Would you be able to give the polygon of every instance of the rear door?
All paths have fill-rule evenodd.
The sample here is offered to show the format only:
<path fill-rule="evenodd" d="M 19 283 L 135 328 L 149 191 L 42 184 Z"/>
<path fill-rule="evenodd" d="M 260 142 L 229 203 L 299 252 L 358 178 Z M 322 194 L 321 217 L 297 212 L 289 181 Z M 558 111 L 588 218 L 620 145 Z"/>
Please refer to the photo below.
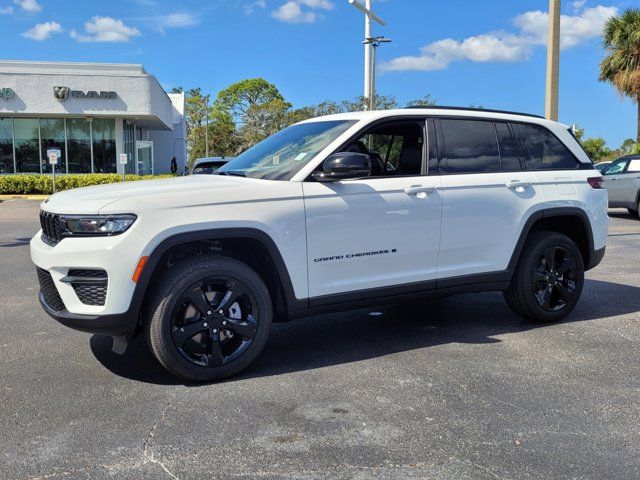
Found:
<path fill-rule="evenodd" d="M 443 208 L 441 243 L 437 271 L 439 285 L 445 286 L 447 278 L 502 271 L 506 269 L 523 224 L 531 209 L 541 201 L 541 195 L 531 173 L 523 170 L 511 127 L 506 122 L 465 118 L 443 118 L 439 120 L 438 142 L 441 152 L 441 160 Z"/>

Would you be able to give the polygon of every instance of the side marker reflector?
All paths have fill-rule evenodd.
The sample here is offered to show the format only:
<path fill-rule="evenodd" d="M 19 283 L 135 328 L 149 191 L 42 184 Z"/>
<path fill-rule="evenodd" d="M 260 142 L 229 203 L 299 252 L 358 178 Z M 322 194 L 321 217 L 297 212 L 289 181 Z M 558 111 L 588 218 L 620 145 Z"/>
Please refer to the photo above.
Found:
<path fill-rule="evenodd" d="M 132 280 L 136 283 L 137 283 L 139 278 L 148 259 L 148 256 L 142 256 L 139 261 L 132 277 Z"/>

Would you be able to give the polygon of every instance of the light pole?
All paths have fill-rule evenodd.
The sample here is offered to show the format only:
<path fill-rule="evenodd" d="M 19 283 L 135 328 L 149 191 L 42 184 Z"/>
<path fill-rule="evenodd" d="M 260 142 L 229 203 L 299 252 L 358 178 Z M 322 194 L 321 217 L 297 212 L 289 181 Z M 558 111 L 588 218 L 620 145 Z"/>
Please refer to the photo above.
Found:
<path fill-rule="evenodd" d="M 376 57 L 377 49 L 381 43 L 390 43 L 392 40 L 383 36 L 379 36 L 377 37 L 369 37 L 365 39 L 362 43 L 366 45 L 370 45 L 372 48 L 371 61 L 370 78 L 369 83 L 370 87 L 369 104 L 369 110 L 372 111 L 376 109 L 375 75 L 376 71 Z"/>
<path fill-rule="evenodd" d="M 208 95 L 204 98 L 206 98 L 205 120 L 205 157 L 209 158 L 209 103 L 209 99 Z"/>
<path fill-rule="evenodd" d="M 364 97 L 368 99 L 371 105 L 372 93 L 372 69 L 373 71 L 372 58 L 374 55 L 374 47 L 372 41 L 367 42 L 367 39 L 372 39 L 371 32 L 371 20 L 375 21 L 384 27 L 386 23 L 372 11 L 372 0 L 365 0 L 365 6 L 356 0 L 348 0 L 350 4 L 365 14 L 365 41 L 363 42 L 364 46 Z"/>
<path fill-rule="evenodd" d="M 559 78 L 560 23 L 560 0 L 549 0 L 549 14 L 548 31 L 547 54 L 546 86 L 545 99 L 545 117 L 548 119 L 558 121 L 558 100 Z"/>

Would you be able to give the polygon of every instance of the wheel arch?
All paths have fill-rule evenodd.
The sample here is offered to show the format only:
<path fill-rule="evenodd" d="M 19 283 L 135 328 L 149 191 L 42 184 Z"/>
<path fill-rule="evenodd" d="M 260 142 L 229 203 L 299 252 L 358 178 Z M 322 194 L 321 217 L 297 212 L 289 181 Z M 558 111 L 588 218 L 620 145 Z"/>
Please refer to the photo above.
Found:
<path fill-rule="evenodd" d="M 582 255 L 585 270 L 591 269 L 594 258 L 594 240 L 589 217 L 583 209 L 576 207 L 559 207 L 539 210 L 531 214 L 525 223 L 508 264 L 508 270 L 513 271 L 520 257 L 524 244 L 532 231 L 552 231 L 565 234 L 576 243 Z"/>
<path fill-rule="evenodd" d="M 235 245 L 235 248 L 224 250 L 220 248 L 220 254 L 225 254 L 249 264 L 260 275 L 271 294 L 275 315 L 285 317 L 288 311 L 307 308 L 307 301 L 296 299 L 292 282 L 282 256 L 274 241 L 267 233 L 255 228 L 225 228 L 200 230 L 175 234 L 168 237 L 160 242 L 149 255 L 135 288 L 131 303 L 133 312 L 138 318 L 143 311 L 147 295 L 155 280 L 168 268 L 167 263 L 171 254 L 181 248 L 188 250 L 179 260 L 200 254 L 193 246 L 208 244 L 214 249 L 221 245 Z M 267 263 L 246 261 L 249 256 L 262 259 Z"/>

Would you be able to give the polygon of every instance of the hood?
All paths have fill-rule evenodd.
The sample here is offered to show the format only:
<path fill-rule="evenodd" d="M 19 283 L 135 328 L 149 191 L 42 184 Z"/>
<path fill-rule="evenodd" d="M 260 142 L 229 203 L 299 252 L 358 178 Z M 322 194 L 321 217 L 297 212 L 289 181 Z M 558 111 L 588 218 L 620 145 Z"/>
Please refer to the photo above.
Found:
<path fill-rule="evenodd" d="M 216 198 L 220 195 L 225 196 L 224 191 L 241 187 L 267 183 L 271 184 L 279 182 L 218 175 L 194 175 L 188 176 L 164 179 L 134 181 L 86 187 L 63 191 L 53 195 L 40 206 L 45 210 L 53 213 L 82 214 L 115 213 L 106 208 L 112 204 L 117 204 L 117 209 L 122 213 L 133 213 L 143 205 L 151 203 L 157 206 L 168 205 L 174 206 L 188 202 L 194 202 L 199 198 L 208 198 L 211 202 L 213 194 Z"/>

